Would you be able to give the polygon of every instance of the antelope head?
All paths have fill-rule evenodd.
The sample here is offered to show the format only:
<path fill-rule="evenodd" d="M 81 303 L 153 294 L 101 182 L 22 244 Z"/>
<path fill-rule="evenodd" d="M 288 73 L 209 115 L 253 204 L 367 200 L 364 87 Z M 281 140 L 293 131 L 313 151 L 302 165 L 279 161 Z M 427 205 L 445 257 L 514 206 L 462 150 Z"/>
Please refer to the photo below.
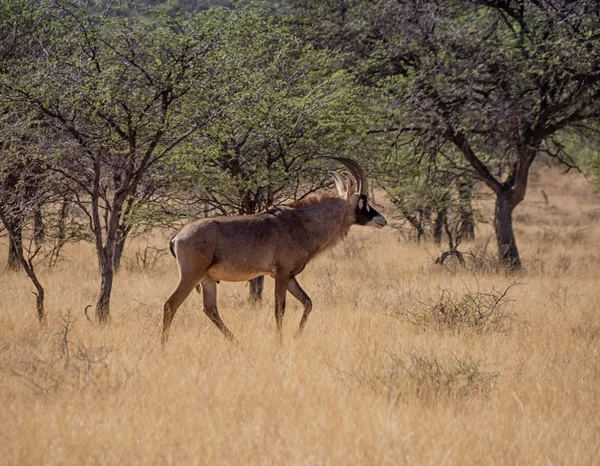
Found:
<path fill-rule="evenodd" d="M 341 163 L 347 168 L 349 173 L 344 178 L 338 172 L 330 172 L 333 178 L 340 197 L 346 201 L 348 205 L 354 208 L 356 218 L 354 223 L 358 225 L 371 226 L 378 228 L 384 227 L 387 223 L 386 219 L 368 203 L 368 183 L 363 168 L 355 161 L 345 157 L 326 157 L 326 158 L 335 160 Z"/>

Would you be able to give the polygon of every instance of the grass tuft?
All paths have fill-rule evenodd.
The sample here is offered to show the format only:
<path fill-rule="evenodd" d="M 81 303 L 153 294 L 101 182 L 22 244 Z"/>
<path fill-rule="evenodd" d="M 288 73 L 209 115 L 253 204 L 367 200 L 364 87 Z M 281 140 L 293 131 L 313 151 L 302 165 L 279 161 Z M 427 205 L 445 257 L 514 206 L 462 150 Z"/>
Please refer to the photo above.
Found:
<path fill-rule="evenodd" d="M 429 403 L 451 399 L 456 400 L 474 396 L 484 396 L 489 394 L 499 373 L 495 372 L 483 371 L 479 362 L 471 358 L 462 358 L 453 354 L 444 358 L 419 354 L 416 350 L 412 350 L 403 356 L 388 352 L 388 360 L 374 371 L 367 371 L 361 375 L 360 380 L 372 389 L 384 395 L 388 401 L 395 402 L 416 398 Z"/>

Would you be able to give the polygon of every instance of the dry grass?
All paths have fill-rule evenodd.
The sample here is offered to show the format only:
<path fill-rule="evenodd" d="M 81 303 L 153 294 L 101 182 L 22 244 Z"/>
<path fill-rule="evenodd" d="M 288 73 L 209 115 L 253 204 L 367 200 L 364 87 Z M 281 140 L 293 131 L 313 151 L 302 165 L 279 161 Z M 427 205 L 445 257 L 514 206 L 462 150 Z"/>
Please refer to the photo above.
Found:
<path fill-rule="evenodd" d="M 0 444 L 3 464 L 583 464 L 598 464 L 600 453 L 600 318 L 598 314 L 600 253 L 599 202 L 591 188 L 579 178 L 548 171 L 531 188 L 527 201 L 517 211 L 517 235 L 528 272 L 518 277 L 448 270 L 430 265 L 438 250 L 399 242 L 393 230 L 366 231 L 355 228 L 347 244 L 323 255 L 306 269 L 300 280 L 316 305 L 301 340 L 291 339 L 301 315 L 300 305 L 290 302 L 285 320 L 285 339 L 281 347 L 276 343 L 270 279 L 264 304 L 255 308 L 246 303 L 245 284 L 222 284 L 219 288 L 221 314 L 243 346 L 231 347 L 202 313 L 200 297 L 192 295 L 176 315 L 167 350 L 159 349 L 161 306 L 176 284 L 176 267 L 171 257 L 160 257 L 150 271 L 130 266 L 117 277 L 113 300 L 113 319 L 105 329 L 90 325 L 82 315 L 85 305 L 94 301 L 98 287 L 93 251 L 83 244 L 69 248 L 65 262 L 41 276 L 48 290 L 49 326 L 41 330 L 36 323 L 30 283 L 21 275 L 4 273 L 0 278 Z M 508 331 L 448 332 L 434 325 L 417 328 L 397 317 L 415 312 L 420 304 L 439 298 L 441 289 L 455 291 L 504 289 L 516 279 L 523 284 L 512 289 L 505 309 L 514 320 Z M 539 189 L 544 189 L 550 202 L 546 206 Z M 482 238 L 491 232 L 487 226 L 478 233 Z"/>

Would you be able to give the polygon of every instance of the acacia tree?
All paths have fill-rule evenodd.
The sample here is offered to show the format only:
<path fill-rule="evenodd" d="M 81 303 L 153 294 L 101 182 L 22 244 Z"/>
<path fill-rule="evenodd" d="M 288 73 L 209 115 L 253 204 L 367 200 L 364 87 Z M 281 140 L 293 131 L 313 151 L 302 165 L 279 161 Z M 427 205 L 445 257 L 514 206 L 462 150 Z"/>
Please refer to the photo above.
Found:
<path fill-rule="evenodd" d="M 35 288 L 37 316 L 40 323 L 46 323 L 45 296 L 45 289 L 38 275 L 37 265 L 55 254 L 59 243 L 68 239 L 66 233 L 61 240 L 56 236 L 59 231 L 60 217 L 54 214 L 51 209 L 62 197 L 55 178 L 45 164 L 45 156 L 50 147 L 51 138 L 43 124 L 40 120 L 24 118 L 22 112 L 11 112 L 7 110 L 0 118 L 0 224 L 8 234 L 10 250 L 9 260 L 14 260 L 30 279 Z M 39 226 L 36 220 L 36 213 L 41 214 L 41 206 L 46 206 L 44 241 L 39 241 Z"/>
<path fill-rule="evenodd" d="M 216 76 L 219 64 L 213 59 L 221 30 L 227 26 L 227 15 L 221 10 L 187 19 L 158 12 L 149 18 L 130 20 L 88 14 L 85 3 L 57 2 L 49 7 L 53 18 L 54 35 L 50 52 L 36 61 L 26 63 L 21 71 L 27 79 L 6 79 L 3 84 L 10 94 L 13 104 L 23 106 L 44 116 L 45 120 L 62 138 L 49 159 L 49 168 L 60 177 L 73 196 L 73 200 L 86 214 L 94 238 L 101 276 L 101 287 L 96 307 L 96 318 L 102 322 L 108 320 L 115 265 L 118 261 L 119 247 L 128 231 L 125 225 L 140 199 L 139 195 L 152 168 L 160 164 L 186 139 L 221 115 L 227 105 L 220 105 L 222 95 Z"/>
<path fill-rule="evenodd" d="M 38 276 L 36 269 L 37 258 L 42 249 L 42 244 L 35 240 L 35 232 L 29 227 L 33 226 L 25 219 L 33 218 L 33 214 L 41 204 L 55 200 L 52 182 L 47 179 L 47 175 L 40 170 L 40 160 L 36 157 L 31 156 L 7 138 L 6 126 L 2 131 L 4 138 L 4 143 L 0 150 L 0 223 L 8 233 L 10 251 L 9 260 L 13 260 L 17 264 L 8 263 L 9 267 L 17 270 L 22 268 L 30 279 L 35 288 L 37 316 L 40 323 L 46 323 L 46 312 L 44 303 L 45 295 L 45 290 Z"/>
<path fill-rule="evenodd" d="M 9 234 L 9 244 L 7 265 L 9 270 L 19 270 L 22 262 L 19 257 L 23 255 L 23 223 L 26 222 L 25 212 L 34 216 L 36 228 L 35 242 L 40 243 L 43 238 L 43 225 L 39 203 L 31 208 L 29 200 L 42 199 L 44 195 L 38 195 L 40 172 L 43 166 L 33 153 L 28 152 L 37 143 L 36 126 L 21 108 L 14 108 L 0 91 L 0 152 L 2 159 L 0 185 L 2 186 L 5 220 Z M 0 3 L 0 76 L 12 75 L 19 64 L 45 53 L 43 44 L 46 40 L 49 32 L 47 15 L 33 4 L 25 0 L 7 0 Z M 11 194 L 20 192 L 19 202 L 12 205 L 6 204 L 9 200 L 17 198 Z M 9 156 L 8 151 L 19 153 L 17 157 Z"/>
<path fill-rule="evenodd" d="M 600 115 L 600 6 L 593 0 L 571 2 L 520 0 L 410 0 L 406 2 L 381 0 L 372 2 L 343 2 L 344 8 L 334 8 L 331 1 L 319 7 L 316 2 L 307 2 L 318 14 L 336 18 L 338 45 L 352 57 L 348 62 L 360 78 L 380 88 L 394 117 L 390 128 L 406 137 L 412 136 L 431 149 L 427 154 L 430 160 L 441 157 L 453 164 L 456 172 L 484 182 L 496 195 L 495 224 L 500 261 L 509 268 L 520 268 L 521 262 L 512 225 L 512 212 L 525 197 L 530 167 L 538 155 L 544 152 L 570 165 L 570 160 L 557 140 L 565 130 L 597 121 Z"/>
<path fill-rule="evenodd" d="M 481 1 L 470 3 L 438 4 L 431 2 L 413 16 L 412 34 L 422 46 L 418 64 L 414 69 L 412 85 L 398 95 L 409 103 L 410 115 L 419 114 L 423 116 L 414 122 L 416 133 L 423 137 L 446 141 L 461 154 L 463 163 L 457 163 L 455 169 L 472 175 L 485 183 L 496 194 L 495 225 L 500 261 L 510 268 L 519 268 L 521 263 L 512 225 L 512 212 L 525 197 L 530 166 L 540 153 L 545 152 L 569 163 L 554 141 L 561 131 L 571 126 L 600 118 L 600 34 L 600 18 L 597 2 L 583 2 L 560 4 L 550 1 L 491 2 Z M 435 156 L 448 157 L 443 148 Z"/>

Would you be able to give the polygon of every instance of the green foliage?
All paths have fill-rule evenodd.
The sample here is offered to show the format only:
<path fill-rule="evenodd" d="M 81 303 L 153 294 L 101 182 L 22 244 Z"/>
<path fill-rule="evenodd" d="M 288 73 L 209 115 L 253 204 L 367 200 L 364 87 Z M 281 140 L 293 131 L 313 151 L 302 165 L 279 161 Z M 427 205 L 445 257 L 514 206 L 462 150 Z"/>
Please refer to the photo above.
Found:
<path fill-rule="evenodd" d="M 16 112 L 40 117 L 48 131 L 57 135 L 45 151 L 46 162 L 72 192 L 76 192 L 81 205 L 94 221 L 94 229 L 109 229 L 108 220 L 100 225 L 102 218 L 116 218 L 123 231 L 129 231 L 138 218 L 147 218 L 147 203 L 157 199 L 165 186 L 166 175 L 159 165 L 176 147 L 227 110 L 223 88 L 219 84 L 219 36 L 229 20 L 224 10 L 214 10 L 189 18 L 168 14 L 163 10 L 151 10 L 135 20 L 103 14 L 96 3 L 59 2 L 37 6 L 52 18 L 42 54 L 30 53 L 12 62 L 10 70 L 1 77 L 5 100 Z M 101 210 L 106 214 L 95 215 L 93 210 Z"/>
<path fill-rule="evenodd" d="M 481 2 L 446 2 L 443 6 L 427 1 L 411 13 L 392 3 L 379 1 L 382 13 L 374 17 L 386 28 L 387 54 L 400 53 L 406 64 L 406 72 L 383 77 L 383 83 L 402 104 L 395 107 L 396 121 L 407 122 L 429 132 L 418 134 L 422 142 L 433 138 L 450 139 L 452 133 L 464 133 L 471 147 L 491 171 L 508 173 L 518 156 L 520 145 L 535 144 L 536 138 L 542 140 L 551 136 L 557 127 L 569 123 L 564 118 L 576 120 L 594 116 L 598 112 L 593 96 L 599 91 L 595 68 L 600 60 L 598 38 L 588 34 L 599 26 L 597 17 L 590 12 L 584 12 L 585 3 L 552 12 L 525 1 L 522 13 L 490 7 Z M 435 156 L 445 153 L 448 148 L 438 145 L 429 146 Z M 559 20 L 571 14 L 582 15 L 576 24 Z M 384 14 L 399 23 L 385 22 Z M 405 21 L 399 15 L 403 13 L 410 15 Z"/>
<path fill-rule="evenodd" d="M 409 138 L 396 138 L 393 143 L 393 147 L 386 159 L 379 162 L 378 179 L 401 215 L 397 227 L 402 233 L 420 240 L 425 237 L 432 237 L 439 244 L 444 233 L 449 241 L 449 250 L 456 250 L 463 238 L 473 239 L 473 228 L 478 216 L 472 205 L 473 183 L 469 176 L 458 171 L 460 160 L 458 154 L 449 152 L 451 159 L 440 158 L 433 164 L 428 162 L 418 145 L 414 145 Z M 404 227 L 407 222 L 410 228 L 408 232 Z"/>
<path fill-rule="evenodd" d="M 45 48 L 48 44 L 47 40 L 52 30 L 52 20 L 47 7 L 47 2 L 43 1 L 38 3 L 25 0 L 1 0 L 0 5 L 0 73 L 7 73 L 12 66 L 28 55 L 44 53 Z"/>
<path fill-rule="evenodd" d="M 578 159 L 581 161 L 580 164 L 585 173 L 589 174 L 597 184 L 600 184 L 600 151 L 595 143 L 594 145 L 585 145 L 579 149 Z"/>
<path fill-rule="evenodd" d="M 303 43 L 286 27 L 275 18 L 258 9 L 242 9 L 230 13 L 230 24 L 222 35 L 222 47 L 219 52 L 222 77 L 221 83 L 228 104 L 233 109 L 193 139 L 171 163 L 181 172 L 180 181 L 201 186 L 200 198 L 221 213 L 253 213 L 266 207 L 303 196 L 320 186 L 323 179 L 322 170 L 316 170 L 310 162 L 319 155 L 358 155 L 365 150 L 369 142 L 365 135 L 369 117 L 360 88 L 356 87 L 348 73 L 335 69 L 336 54 L 330 51 L 319 51 Z"/>
<path fill-rule="evenodd" d="M 580 167 L 584 174 L 597 184 L 600 185 L 600 144 L 598 141 L 598 132 L 593 126 L 585 130 L 577 132 L 573 131 L 567 132 L 560 138 L 561 145 L 564 153 L 572 156 L 570 162 Z"/>

